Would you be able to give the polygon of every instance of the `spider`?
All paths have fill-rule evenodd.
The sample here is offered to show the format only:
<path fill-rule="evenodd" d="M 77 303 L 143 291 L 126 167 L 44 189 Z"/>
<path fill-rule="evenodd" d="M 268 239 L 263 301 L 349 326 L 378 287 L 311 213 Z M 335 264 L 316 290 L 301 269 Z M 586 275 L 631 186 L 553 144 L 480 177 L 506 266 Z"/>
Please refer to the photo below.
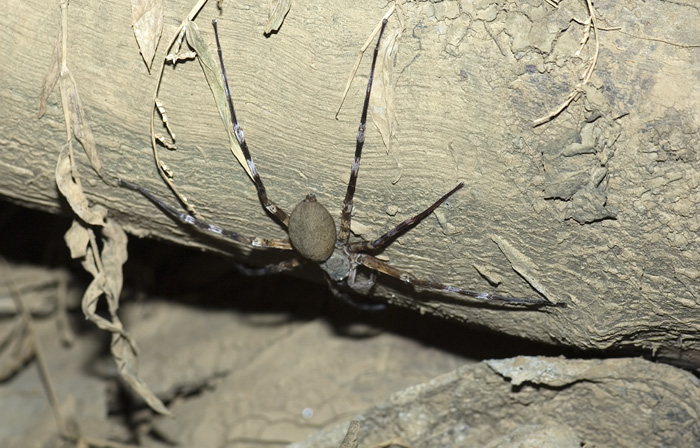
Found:
<path fill-rule="evenodd" d="M 387 23 L 386 18 L 382 24 L 374 51 L 357 137 L 355 154 L 342 210 L 339 232 L 332 216 L 326 208 L 317 201 L 315 194 L 311 193 L 289 214 L 270 200 L 249 150 L 242 130 L 237 119 L 228 84 L 216 20 L 212 21 L 227 99 L 235 135 L 252 174 L 260 201 L 268 213 L 287 231 L 288 239 L 274 240 L 246 237 L 237 232 L 216 226 L 179 211 L 164 202 L 141 186 L 119 179 L 119 185 L 140 193 L 175 219 L 208 232 L 212 232 L 231 240 L 257 248 L 271 248 L 296 251 L 297 256 L 279 263 L 258 269 L 242 268 L 245 273 L 256 275 L 273 274 L 293 269 L 307 262 L 316 263 L 321 268 L 333 294 L 362 308 L 381 309 L 384 304 L 366 305 L 355 304 L 340 287 L 344 284 L 356 291 L 369 291 L 376 282 L 377 272 L 399 279 L 420 289 L 440 291 L 466 296 L 481 302 L 503 304 L 528 305 L 537 307 L 558 305 L 544 298 L 516 298 L 469 290 L 420 278 L 390 265 L 371 254 L 386 248 L 392 241 L 416 225 L 465 185 L 461 182 L 420 213 L 405 220 L 378 238 L 372 241 L 350 241 L 353 201 L 365 137 L 367 115 L 373 78 L 380 42 Z M 369 278 L 360 281 L 356 272 L 361 265 L 371 271 Z"/>

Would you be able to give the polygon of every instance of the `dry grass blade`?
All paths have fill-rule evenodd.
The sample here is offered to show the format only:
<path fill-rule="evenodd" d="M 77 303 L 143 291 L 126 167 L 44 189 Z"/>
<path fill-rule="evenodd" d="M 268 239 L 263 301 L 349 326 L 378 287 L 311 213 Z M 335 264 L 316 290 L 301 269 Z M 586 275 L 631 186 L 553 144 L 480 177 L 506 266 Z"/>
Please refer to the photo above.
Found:
<path fill-rule="evenodd" d="M 269 19 L 265 27 L 264 33 L 269 34 L 273 31 L 277 31 L 281 26 L 283 22 L 285 17 L 290 10 L 291 6 L 291 0 L 276 0 L 273 6 L 271 6 L 271 10 L 269 15 Z"/>
<path fill-rule="evenodd" d="M 105 277 L 105 283 L 104 288 L 110 312 L 116 315 L 119 305 L 119 298 L 121 294 L 123 279 L 122 267 L 128 258 L 127 246 L 128 240 L 127 235 L 120 225 L 116 224 L 113 220 L 108 220 L 102 231 L 102 240 L 103 246 L 101 254 L 101 258 L 103 270 Z"/>
<path fill-rule="evenodd" d="M 87 288 L 82 299 L 82 310 L 85 316 L 101 329 L 113 332 L 118 332 L 123 331 L 120 324 L 116 324 L 104 317 L 96 313 L 97 306 L 99 299 L 105 291 L 105 280 L 99 253 L 94 233 L 92 229 L 75 220 L 64 238 L 72 254 L 84 254 L 75 258 L 82 258 L 82 267 L 93 276 L 93 280 Z"/>
<path fill-rule="evenodd" d="M 61 25 L 54 52 L 54 64 L 45 81 L 40 100 L 40 113 L 44 112 L 46 99 L 55 85 L 55 78 L 54 68 L 60 67 L 57 80 L 59 85 L 66 129 L 66 143 L 59 153 L 55 174 L 57 186 L 75 213 L 87 223 L 95 225 L 102 225 L 107 212 L 105 208 L 97 205 L 90 207 L 83 191 L 74 157 L 72 146 L 73 135 L 82 145 L 93 169 L 101 176 L 102 165 L 96 147 L 93 135 L 91 131 L 83 108 L 79 98 L 75 82 L 66 64 L 67 1 L 63 0 L 61 4 Z"/>
<path fill-rule="evenodd" d="M 156 114 L 158 113 L 158 94 L 162 83 L 164 70 L 168 61 L 165 57 L 161 63 L 158 73 L 156 86 L 153 96 L 153 108 L 151 114 L 150 124 L 151 142 L 153 157 L 158 171 L 164 181 L 190 214 L 195 217 L 199 218 L 200 216 L 196 210 L 179 191 L 171 179 L 161 168 L 164 164 L 160 159 L 158 152 L 158 141 L 155 129 Z M 188 26 L 207 2 L 207 0 L 198 0 L 189 13 L 177 29 L 166 47 L 166 51 L 169 52 L 175 48 L 175 52 L 179 51 L 180 45 L 185 31 Z"/>
<path fill-rule="evenodd" d="M 231 151 L 241 165 L 252 180 L 253 178 L 244 156 L 240 148 L 233 132 L 230 114 L 226 97 L 223 85 L 223 78 L 216 59 L 209 46 L 201 34 L 195 22 L 190 22 L 187 31 L 187 43 L 194 49 L 198 56 L 199 61 L 215 100 L 218 111 L 226 129 L 229 138 Z"/>
<path fill-rule="evenodd" d="M 132 12 L 132 25 L 135 37 L 144 61 L 150 72 L 157 47 L 161 37 L 163 28 L 163 15 L 164 9 L 163 0 L 131 0 Z"/>

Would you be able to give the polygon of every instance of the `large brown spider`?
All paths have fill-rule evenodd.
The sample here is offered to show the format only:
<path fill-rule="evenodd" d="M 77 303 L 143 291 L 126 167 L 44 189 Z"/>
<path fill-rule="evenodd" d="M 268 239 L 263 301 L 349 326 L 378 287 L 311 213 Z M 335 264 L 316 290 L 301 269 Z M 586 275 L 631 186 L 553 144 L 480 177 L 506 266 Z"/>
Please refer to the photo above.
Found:
<path fill-rule="evenodd" d="M 243 269 L 247 273 L 257 275 L 277 273 L 295 268 L 306 262 L 314 262 L 320 266 L 334 295 L 345 300 L 349 299 L 338 286 L 346 283 L 352 290 L 369 290 L 376 280 L 376 272 L 394 277 L 419 288 L 442 291 L 469 297 L 482 302 L 537 306 L 548 306 L 557 305 L 544 298 L 517 298 L 472 291 L 428 280 L 420 279 L 409 273 L 396 268 L 368 253 L 383 249 L 399 236 L 417 224 L 463 186 L 462 182 L 422 212 L 404 221 L 375 240 L 350 242 L 351 224 L 351 215 L 362 150 L 365 138 L 366 121 L 374 71 L 380 43 L 387 21 L 384 19 L 374 51 L 357 138 L 355 154 L 341 215 L 340 232 L 337 231 L 333 217 L 312 193 L 296 206 L 290 215 L 268 198 L 265 188 L 251 156 L 242 130 L 237 120 L 226 76 L 216 20 L 212 20 L 223 77 L 225 90 L 236 137 L 252 174 L 259 198 L 264 207 L 287 231 L 289 239 L 273 240 L 245 237 L 236 232 L 213 225 L 181 212 L 168 205 L 141 186 L 119 179 L 119 185 L 141 193 L 174 218 L 202 229 L 253 247 L 295 250 L 299 256 L 259 269 Z M 371 276 L 362 282 L 356 277 L 359 265 L 371 269 Z M 365 307 L 374 309 L 383 305 Z"/>

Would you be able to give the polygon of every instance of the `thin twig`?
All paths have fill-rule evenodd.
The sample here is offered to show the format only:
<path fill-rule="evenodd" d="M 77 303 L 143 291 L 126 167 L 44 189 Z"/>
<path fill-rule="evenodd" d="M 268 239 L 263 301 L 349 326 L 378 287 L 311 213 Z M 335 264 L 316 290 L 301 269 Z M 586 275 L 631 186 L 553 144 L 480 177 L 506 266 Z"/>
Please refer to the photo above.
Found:
<path fill-rule="evenodd" d="M 48 399 L 54 415 L 59 432 L 64 437 L 69 437 L 74 436 L 68 432 L 60 410 L 59 401 L 50 374 L 43 349 L 39 342 L 36 330 L 31 315 L 21 299 L 21 294 L 15 283 L 8 263 L 4 257 L 0 256 L 0 261 L 5 265 L 7 274 L 5 279 L 8 289 L 18 311 L 18 313 L 24 321 L 29 333 L 29 338 L 31 339 L 34 350 L 41 379 L 47 394 Z"/>

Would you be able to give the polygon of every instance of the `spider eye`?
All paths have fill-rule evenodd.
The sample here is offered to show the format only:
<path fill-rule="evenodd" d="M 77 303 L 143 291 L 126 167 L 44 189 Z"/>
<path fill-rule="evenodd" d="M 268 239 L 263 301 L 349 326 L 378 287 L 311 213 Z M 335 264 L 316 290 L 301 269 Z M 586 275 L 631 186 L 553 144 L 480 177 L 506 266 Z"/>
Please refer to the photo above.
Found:
<path fill-rule="evenodd" d="M 292 245 L 302 256 L 313 261 L 322 262 L 328 259 L 334 251 L 337 234 L 335 223 L 332 217 L 326 208 L 315 200 L 315 196 L 309 195 L 305 200 L 298 204 L 292 212 L 289 219 L 288 232 Z"/>

